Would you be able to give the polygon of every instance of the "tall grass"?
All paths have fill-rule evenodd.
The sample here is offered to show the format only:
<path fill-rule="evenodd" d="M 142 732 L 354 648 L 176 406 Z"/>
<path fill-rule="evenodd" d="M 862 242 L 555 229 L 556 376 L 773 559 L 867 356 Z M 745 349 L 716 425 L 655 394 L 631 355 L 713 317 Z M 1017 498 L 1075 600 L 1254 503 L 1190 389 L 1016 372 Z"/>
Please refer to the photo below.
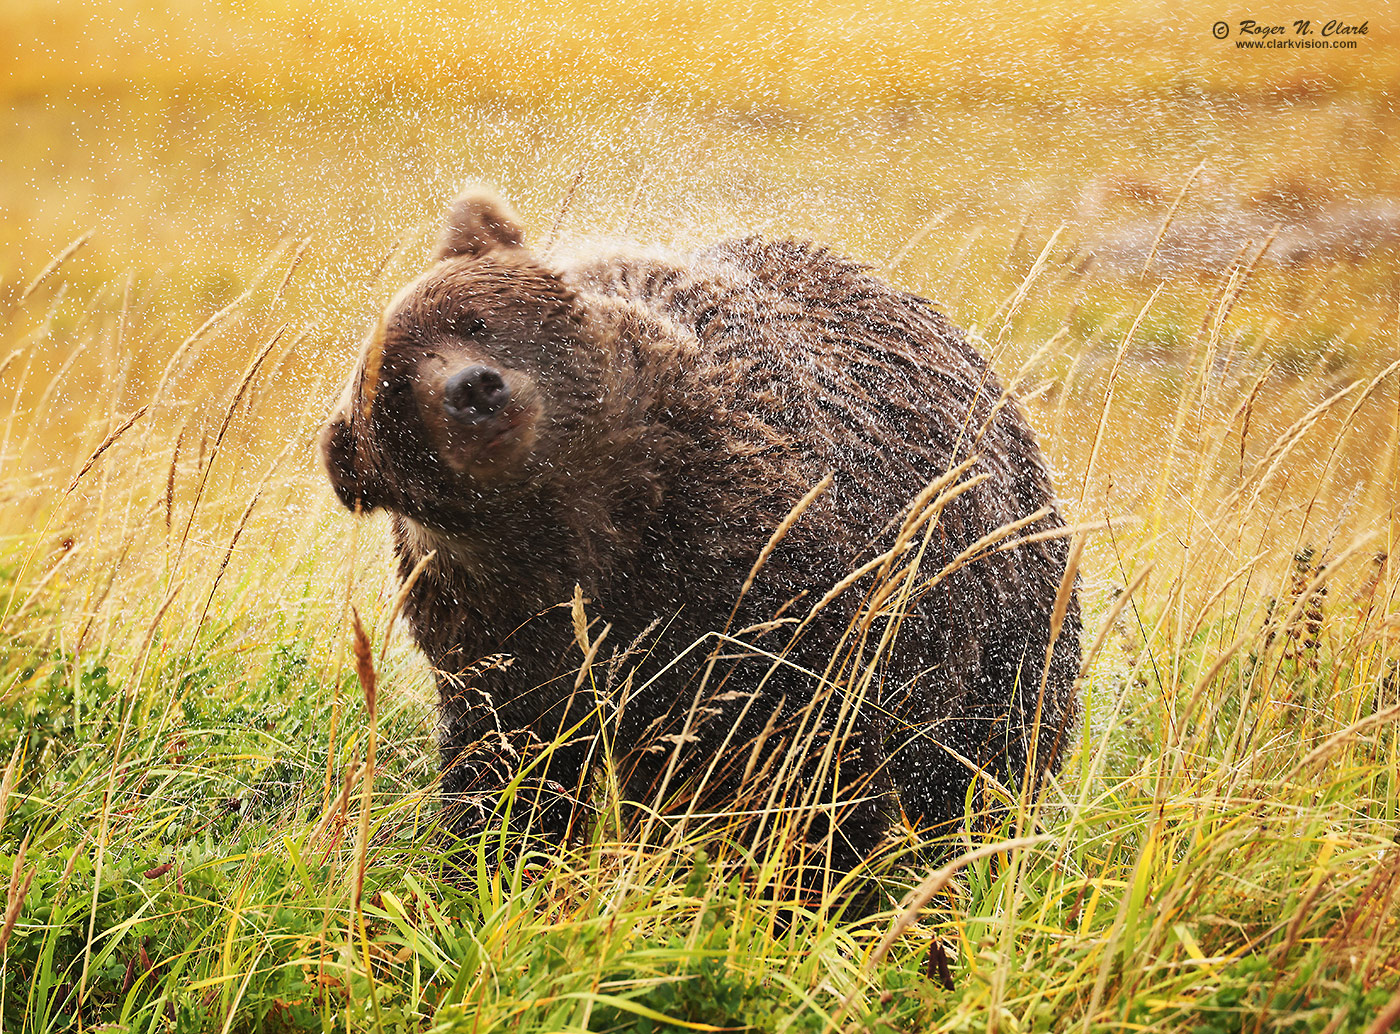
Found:
<path fill-rule="evenodd" d="M 1383 1031 L 1400 1019 L 1400 644 L 1395 546 L 1400 475 L 1400 374 L 1393 248 L 1327 261 L 1274 262 L 1256 238 L 1231 262 L 1165 275 L 1157 255 L 1171 223 L 1218 209 L 1268 213 L 1279 198 L 1306 211 L 1396 190 L 1393 27 L 1376 14 L 1365 52 L 1247 62 L 1211 45 L 1209 21 L 1241 12 L 997 8 L 995 41 L 965 26 L 954 44 L 908 30 L 958 12 L 858 6 L 808 32 L 763 3 L 746 10 L 758 42 L 743 53 L 704 7 L 589 8 L 595 35 L 573 33 L 571 8 L 494 19 L 467 56 L 429 8 L 324 16 L 287 2 L 239 11 L 179 5 L 124 21 L 121 9 L 7 7 L 14 61 L 0 181 L 13 212 L 0 226 L 0 719 L 0 1025 L 6 1030 L 432 1030 Z M 593 822 L 566 850 L 514 857 L 489 833 L 452 852 L 437 827 L 431 678 L 401 630 L 383 520 L 351 521 L 327 492 L 311 445 L 365 326 L 425 253 L 441 200 L 467 171 L 497 176 L 541 242 L 619 233 L 683 246 L 746 228 L 813 236 L 865 257 L 898 283 L 937 298 L 1015 387 L 1051 459 L 1077 539 L 1086 623 L 1082 721 L 1062 771 L 1035 801 L 1014 794 L 934 851 L 900 829 L 863 885 L 878 891 L 868 913 L 793 892 L 798 856 L 781 847 L 791 814 L 774 810 L 773 851 L 756 855 L 724 816 L 658 814 L 641 835 L 627 824 L 603 743 Z M 1116 271 L 1087 260 L 1096 239 L 1134 219 L 1148 226 L 1141 263 Z M 893 614 L 916 572 L 891 562 L 873 599 Z M 600 627 L 578 600 L 581 649 L 597 646 Z M 912 536 L 936 527 L 937 485 Z"/>
<path fill-rule="evenodd" d="M 127 389 L 131 326 L 156 322 L 133 296 L 70 298 L 62 264 L 9 306 L 4 626 L 4 846 L 12 863 L 0 1004 L 9 1030 L 115 1023 L 142 1030 L 291 1028 L 580 1029 L 1142 1029 L 1381 1031 L 1396 1014 L 1400 700 L 1395 627 L 1396 367 L 1372 360 L 1289 373 L 1229 330 L 1250 283 L 1240 268 L 1197 296 L 1200 331 L 1173 363 L 1145 365 L 1135 340 L 1161 296 L 1144 288 L 1135 317 L 1100 347 L 1060 332 L 1029 343 L 991 323 L 982 344 L 1012 376 L 1054 455 L 1073 517 L 1089 528 L 1082 567 L 1089 628 L 1083 683 L 1085 718 L 1065 768 L 1035 804 L 1023 800 L 934 857 L 894 842 L 873 915 L 842 915 L 840 902 L 793 899 L 788 854 L 753 857 L 712 824 L 657 822 L 640 844 L 616 823 L 615 783 L 606 778 L 588 837 L 560 854 L 496 865 L 500 843 L 487 834 L 452 859 L 436 830 L 429 680 L 407 642 L 391 635 L 395 599 L 380 526 L 342 518 L 321 485 L 310 443 L 342 373 L 311 330 L 286 320 L 280 297 L 301 258 L 287 245 L 237 304 L 196 323 L 142 399 Z M 71 363 L 44 377 L 35 356 L 62 305 L 85 309 L 65 347 L 111 356 L 116 375 L 64 450 L 39 441 L 46 414 L 24 404 L 62 397 Z M 221 389 L 199 366 L 204 349 L 242 346 L 245 358 Z M 1007 294 L 1004 315 L 1043 288 L 1044 263 Z M 278 371 L 317 366 L 320 385 L 291 395 Z"/>

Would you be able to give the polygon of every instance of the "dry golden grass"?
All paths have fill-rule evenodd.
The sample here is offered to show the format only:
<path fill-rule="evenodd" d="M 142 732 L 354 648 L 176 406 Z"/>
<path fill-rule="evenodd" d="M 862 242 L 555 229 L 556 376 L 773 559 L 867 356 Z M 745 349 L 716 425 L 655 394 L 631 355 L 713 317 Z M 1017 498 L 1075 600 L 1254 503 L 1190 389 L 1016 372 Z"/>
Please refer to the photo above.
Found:
<path fill-rule="evenodd" d="M 0 130 L 0 503 L 1 740 L 14 751 L 0 786 L 0 846 L 12 855 L 0 1011 L 36 1030 L 58 1027 L 81 984 L 92 1016 L 250 1028 L 312 1015 L 352 1029 L 426 1023 L 578 1030 L 605 1014 L 614 1027 L 683 1006 L 676 971 L 781 1002 L 803 1029 L 877 1029 L 882 1009 L 905 1029 L 1270 1029 L 1383 1030 L 1397 977 L 1397 511 L 1400 488 L 1400 291 L 1394 241 L 1357 222 L 1363 253 L 1274 262 L 1264 245 L 1349 203 L 1400 198 L 1400 22 L 1378 7 L 1357 51 L 1245 55 L 1209 37 L 1212 21 L 1245 16 L 1239 5 L 997 5 L 973 15 L 949 5 L 838 5 L 799 19 L 784 5 L 519 5 L 474 19 L 418 5 L 327 13 L 303 3 L 231 8 L 181 2 L 160 11 L 13 3 L 0 16 L 9 118 Z M 546 872 L 485 879 L 466 897 L 427 881 L 432 757 L 427 673 L 406 643 L 388 639 L 398 602 L 379 521 L 353 523 L 335 506 L 314 458 L 313 438 L 379 305 L 422 263 L 442 202 L 467 175 L 496 179 L 541 243 L 619 234 L 683 247 L 747 229 L 815 236 L 941 302 L 1016 387 L 1053 462 L 1070 517 L 1083 526 L 1086 719 L 1061 780 L 946 868 L 908 879 L 908 900 L 862 927 L 817 917 L 789 938 L 776 914 L 732 889 L 660 822 L 646 850 L 601 838 Z M 948 485 L 932 485 L 881 573 L 887 608 L 939 576 L 914 562 Z M 1242 213 L 1250 229 L 1226 259 L 1165 269 L 1172 228 Z M 294 807 L 224 823 L 215 801 L 247 799 L 277 765 L 297 769 Z M 778 1028 L 761 1009 L 723 1013 L 720 990 L 693 1022 Z M 1132 261 L 1090 263 L 1088 255 L 1125 226 L 1139 228 Z M 955 992 L 920 980 L 925 961 L 950 963 Z M 307 721 L 283 743 L 270 715 Z M 201 748 L 238 728 L 230 754 Z M 580 603 L 581 648 L 597 650 Z M 781 859 L 755 878 L 781 886 Z"/>

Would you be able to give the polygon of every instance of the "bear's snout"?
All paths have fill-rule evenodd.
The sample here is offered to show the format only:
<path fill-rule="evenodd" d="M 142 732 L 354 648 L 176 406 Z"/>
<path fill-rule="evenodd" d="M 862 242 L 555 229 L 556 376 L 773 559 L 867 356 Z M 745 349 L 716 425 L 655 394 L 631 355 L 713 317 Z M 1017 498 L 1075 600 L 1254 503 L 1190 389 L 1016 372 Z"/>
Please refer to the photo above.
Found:
<path fill-rule="evenodd" d="M 451 376 L 444 385 L 443 394 L 444 407 L 450 416 L 474 424 L 479 423 L 496 414 L 510 401 L 511 391 L 501 373 L 492 367 L 478 364 L 470 366 Z"/>
<path fill-rule="evenodd" d="M 543 409 L 539 387 L 528 372 L 515 368 L 505 368 L 473 357 L 457 369 L 435 361 L 423 363 L 413 381 L 422 428 L 428 433 L 426 444 L 450 471 L 473 480 L 477 487 L 519 473 L 534 444 Z"/>

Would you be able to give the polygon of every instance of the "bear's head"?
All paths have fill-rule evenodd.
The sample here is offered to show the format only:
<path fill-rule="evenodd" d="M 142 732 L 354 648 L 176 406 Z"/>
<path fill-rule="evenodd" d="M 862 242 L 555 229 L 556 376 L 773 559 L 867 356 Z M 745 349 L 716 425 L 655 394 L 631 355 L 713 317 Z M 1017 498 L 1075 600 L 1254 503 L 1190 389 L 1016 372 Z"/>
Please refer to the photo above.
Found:
<path fill-rule="evenodd" d="M 450 532 L 482 507 L 541 482 L 569 451 L 578 448 L 584 412 L 598 396 L 598 362 L 586 346 L 578 303 L 563 281 L 525 248 L 519 222 L 509 207 L 488 192 L 465 193 L 450 209 L 429 270 L 398 293 L 377 321 L 336 411 L 321 434 L 322 455 L 333 486 L 345 507 L 367 511 L 381 506 Z"/>

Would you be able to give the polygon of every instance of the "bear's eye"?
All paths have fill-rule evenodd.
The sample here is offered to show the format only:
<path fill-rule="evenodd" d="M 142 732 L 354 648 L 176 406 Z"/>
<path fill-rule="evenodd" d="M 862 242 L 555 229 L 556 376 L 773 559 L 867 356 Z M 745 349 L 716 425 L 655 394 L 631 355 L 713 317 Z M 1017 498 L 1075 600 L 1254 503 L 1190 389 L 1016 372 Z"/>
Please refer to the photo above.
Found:
<path fill-rule="evenodd" d="M 376 395 L 376 400 L 382 400 L 383 404 L 389 406 L 398 405 L 400 400 L 410 389 L 409 383 L 401 377 L 394 377 L 381 380 Z"/>
<path fill-rule="evenodd" d="M 459 314 L 452 320 L 451 327 L 456 336 L 467 338 L 479 338 L 485 335 L 486 327 L 485 321 L 477 316 L 469 314 Z"/>

